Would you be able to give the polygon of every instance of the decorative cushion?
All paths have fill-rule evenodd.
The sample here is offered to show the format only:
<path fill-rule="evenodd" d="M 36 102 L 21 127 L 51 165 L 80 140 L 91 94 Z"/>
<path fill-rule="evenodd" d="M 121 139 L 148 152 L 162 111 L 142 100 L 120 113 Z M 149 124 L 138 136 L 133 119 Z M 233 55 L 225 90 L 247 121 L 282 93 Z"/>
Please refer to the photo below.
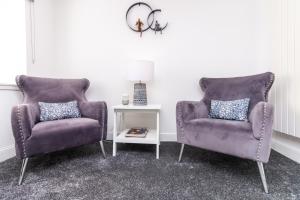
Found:
<path fill-rule="evenodd" d="M 80 110 L 79 110 L 77 101 L 69 101 L 71 102 L 61 103 L 52 103 L 38 102 L 40 109 L 40 120 L 41 122 L 45 121 L 49 121 L 62 119 L 73 118 L 80 118 L 81 116 Z"/>
<path fill-rule="evenodd" d="M 229 101 L 211 100 L 211 106 L 209 116 L 211 118 L 223 119 L 230 120 L 235 120 L 242 121 L 247 120 L 248 106 L 249 108 L 250 99 L 248 98 L 243 98 L 245 99 L 241 99 Z"/>

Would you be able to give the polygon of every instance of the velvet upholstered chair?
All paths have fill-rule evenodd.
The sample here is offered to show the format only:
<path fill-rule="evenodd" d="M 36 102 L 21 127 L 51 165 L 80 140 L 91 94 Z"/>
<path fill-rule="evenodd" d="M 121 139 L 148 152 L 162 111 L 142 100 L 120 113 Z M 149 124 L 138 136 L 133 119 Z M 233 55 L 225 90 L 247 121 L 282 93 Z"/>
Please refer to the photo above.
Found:
<path fill-rule="evenodd" d="M 22 92 L 24 97 L 23 103 L 13 107 L 11 117 L 13 132 L 15 140 L 16 154 L 18 158 L 22 159 L 22 163 L 21 172 L 18 185 L 22 184 L 23 177 L 27 166 L 28 159 L 36 155 L 48 153 L 78 146 L 100 142 L 100 146 L 104 157 L 106 157 L 104 147 L 102 141 L 106 139 L 107 129 L 107 107 L 105 102 L 89 102 L 84 95 L 89 86 L 89 81 L 86 79 L 56 79 L 32 77 L 21 75 L 16 78 L 17 85 Z M 81 113 L 81 118 L 66 119 L 50 121 L 40 122 L 40 114 L 38 102 L 45 102 L 52 103 L 73 101 L 77 100 L 79 109 Z"/>
<path fill-rule="evenodd" d="M 263 167 L 263 163 L 268 163 L 271 148 L 270 145 L 271 141 L 273 118 L 273 106 L 267 102 L 268 98 L 268 93 L 274 81 L 274 74 L 269 72 L 265 73 L 246 77 L 226 78 L 201 78 L 200 85 L 204 93 L 204 98 L 200 101 L 182 101 L 177 103 L 176 111 L 177 131 L 177 141 L 182 144 L 179 157 L 179 163 L 181 160 L 185 144 L 230 155 L 253 160 L 257 162 L 265 192 L 268 193 L 267 185 Z M 248 114 L 248 121 L 235 121 L 209 118 L 210 104 L 211 100 L 221 100 L 225 101 L 230 100 L 242 99 L 243 98 L 250 98 Z"/>

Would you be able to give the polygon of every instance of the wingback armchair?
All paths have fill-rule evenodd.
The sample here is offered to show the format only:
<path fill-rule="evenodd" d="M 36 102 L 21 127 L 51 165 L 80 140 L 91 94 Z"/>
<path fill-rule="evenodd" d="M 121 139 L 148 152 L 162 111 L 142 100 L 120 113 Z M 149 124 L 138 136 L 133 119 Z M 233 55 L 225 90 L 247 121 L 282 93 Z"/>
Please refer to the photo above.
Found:
<path fill-rule="evenodd" d="M 24 97 L 23 103 L 12 108 L 11 119 L 13 132 L 15 140 L 16 156 L 22 160 L 22 166 L 18 184 L 21 185 L 27 164 L 29 158 L 39 154 L 44 154 L 69 148 L 99 142 L 103 154 L 105 158 L 104 146 L 102 141 L 106 139 L 107 129 L 107 107 L 105 102 L 89 102 L 84 95 L 90 84 L 87 79 L 57 79 L 33 77 L 23 75 L 16 77 L 16 82 Z M 42 122 L 39 121 L 40 115 L 38 102 L 45 102 L 52 103 L 73 101 L 77 100 L 81 114 L 81 118 L 66 119 Z"/>
<path fill-rule="evenodd" d="M 265 192 L 268 193 L 267 185 L 263 167 L 263 163 L 268 163 L 271 148 L 270 145 L 271 141 L 273 118 L 273 106 L 267 102 L 268 98 L 268 93 L 274 81 L 274 74 L 270 72 L 251 76 L 230 78 L 202 78 L 199 83 L 204 93 L 204 98 L 200 101 L 181 101 L 177 103 L 176 111 L 177 133 L 177 142 L 182 143 L 179 158 L 180 163 L 185 144 L 209 150 L 256 161 L 259 169 Z M 230 100 L 241 99 L 243 98 L 250 98 L 248 114 L 248 121 L 235 121 L 209 118 L 210 104 L 211 100 L 221 100 L 225 101 Z"/>

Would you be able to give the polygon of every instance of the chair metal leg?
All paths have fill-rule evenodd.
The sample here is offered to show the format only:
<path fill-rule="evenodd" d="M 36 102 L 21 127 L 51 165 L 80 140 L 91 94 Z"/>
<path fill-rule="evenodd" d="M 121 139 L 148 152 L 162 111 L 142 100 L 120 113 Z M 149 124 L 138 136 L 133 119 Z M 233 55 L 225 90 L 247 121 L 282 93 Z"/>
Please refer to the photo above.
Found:
<path fill-rule="evenodd" d="M 268 193 L 268 189 L 265 175 L 263 164 L 262 162 L 257 162 L 260 174 L 261 180 L 262 181 L 265 193 Z"/>
<path fill-rule="evenodd" d="M 98 142 L 100 143 L 102 153 L 104 157 L 105 159 L 106 157 L 106 153 L 104 148 L 103 141 Z"/>
<path fill-rule="evenodd" d="M 181 148 L 179 157 L 178 162 L 181 162 L 183 152 L 184 148 L 184 144 L 181 144 Z"/>
<path fill-rule="evenodd" d="M 28 158 L 24 158 L 26 159 L 22 159 L 22 165 L 21 169 L 20 174 L 18 185 L 21 185 L 23 181 L 24 173 L 25 173 L 28 161 Z"/>

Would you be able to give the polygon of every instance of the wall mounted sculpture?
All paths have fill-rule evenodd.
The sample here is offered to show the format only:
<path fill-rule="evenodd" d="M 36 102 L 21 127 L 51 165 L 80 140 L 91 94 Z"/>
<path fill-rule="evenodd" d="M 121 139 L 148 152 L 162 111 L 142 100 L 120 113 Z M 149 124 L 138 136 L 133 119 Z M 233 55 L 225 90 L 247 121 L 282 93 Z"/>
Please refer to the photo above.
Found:
<path fill-rule="evenodd" d="M 126 21 L 128 26 L 132 31 L 140 33 L 140 37 L 142 37 L 142 33 L 148 30 L 150 30 L 154 31 L 155 35 L 158 32 L 162 34 L 163 30 L 168 26 L 168 23 L 166 23 L 163 27 L 155 18 L 155 13 L 160 12 L 158 13 L 162 12 L 161 9 L 152 9 L 151 6 L 143 2 L 137 2 L 129 7 L 126 13 Z M 149 11 L 148 18 L 147 16 L 146 22 L 143 22 L 139 17 L 134 24 L 131 24 L 129 21 L 129 14 L 133 12 L 135 7 L 137 7 L 138 6 L 142 6 L 146 7 Z"/>

